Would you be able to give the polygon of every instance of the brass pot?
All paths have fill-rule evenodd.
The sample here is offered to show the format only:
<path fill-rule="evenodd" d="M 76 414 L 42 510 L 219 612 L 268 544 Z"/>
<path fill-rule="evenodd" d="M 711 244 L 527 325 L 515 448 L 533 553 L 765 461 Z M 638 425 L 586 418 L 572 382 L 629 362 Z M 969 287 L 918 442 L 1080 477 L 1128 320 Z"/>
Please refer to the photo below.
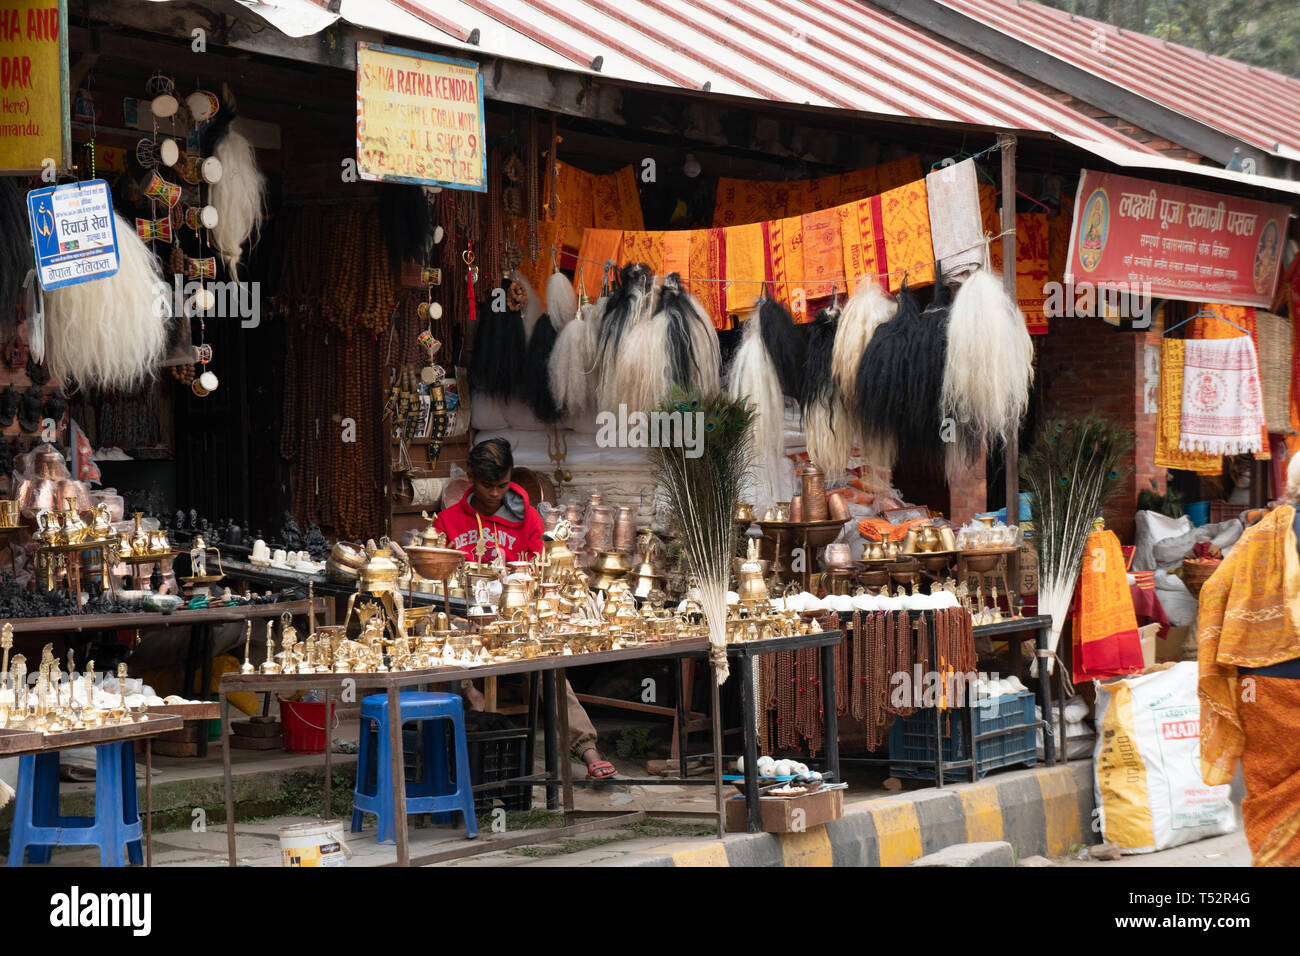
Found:
<path fill-rule="evenodd" d="M 732 520 L 738 523 L 750 524 L 755 521 L 755 517 L 752 503 L 745 502 L 741 502 L 737 504 Z"/>
<path fill-rule="evenodd" d="M 133 514 L 135 525 L 130 541 L 132 554 L 140 556 L 150 553 L 150 538 L 148 532 L 144 530 L 142 523 L 143 519 L 143 512 L 137 512 Z"/>
<path fill-rule="evenodd" d="M 359 577 L 361 590 L 371 593 L 395 592 L 398 588 L 399 568 L 388 549 L 378 547 L 366 560 L 360 570 Z"/>
<path fill-rule="evenodd" d="M 575 554 L 567 547 L 567 540 L 559 539 L 544 541 L 544 549 L 548 563 L 553 573 L 560 570 L 573 568 L 575 564 Z"/>
<path fill-rule="evenodd" d="M 596 590 L 607 590 L 611 584 L 626 577 L 630 566 L 625 556 L 617 551 L 600 551 L 591 568 L 594 576 L 592 588 Z"/>
<path fill-rule="evenodd" d="M 759 563 L 755 562 L 745 562 L 742 566 L 737 582 L 737 592 L 741 603 L 748 604 L 766 604 L 768 597 L 768 590 Z"/>
<path fill-rule="evenodd" d="M 644 560 L 632 573 L 632 579 L 631 590 L 635 597 L 642 599 L 647 598 L 652 590 L 661 589 L 665 577 L 657 573 L 652 563 Z"/>
<path fill-rule="evenodd" d="M 501 609 L 503 613 L 527 607 L 530 601 L 529 587 L 526 581 L 516 578 L 512 580 L 507 580 L 503 586 L 501 598 Z"/>

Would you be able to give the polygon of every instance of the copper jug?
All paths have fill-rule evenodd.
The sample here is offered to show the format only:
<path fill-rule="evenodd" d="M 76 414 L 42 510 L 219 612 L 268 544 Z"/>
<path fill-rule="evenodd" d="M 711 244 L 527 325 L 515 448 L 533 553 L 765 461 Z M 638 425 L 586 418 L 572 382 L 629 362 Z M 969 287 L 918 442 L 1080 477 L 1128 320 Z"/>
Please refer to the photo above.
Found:
<path fill-rule="evenodd" d="M 825 487 L 825 475 L 819 467 L 812 462 L 808 462 L 801 471 L 801 495 L 803 507 L 803 520 L 808 522 L 825 520 L 830 516 Z"/>

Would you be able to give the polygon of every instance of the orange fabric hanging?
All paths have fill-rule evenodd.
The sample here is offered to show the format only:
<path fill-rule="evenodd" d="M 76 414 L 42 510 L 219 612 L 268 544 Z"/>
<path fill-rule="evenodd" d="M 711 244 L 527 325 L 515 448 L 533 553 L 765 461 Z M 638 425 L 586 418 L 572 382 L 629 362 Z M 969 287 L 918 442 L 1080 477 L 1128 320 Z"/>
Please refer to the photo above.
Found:
<path fill-rule="evenodd" d="M 623 235 L 622 230 L 588 228 L 583 233 L 578 255 L 583 290 L 592 302 L 600 296 L 604 274 L 604 266 L 607 261 L 614 260 L 617 267 L 624 263 L 618 261 Z"/>
<path fill-rule="evenodd" d="M 723 177 L 718 180 L 713 220 L 714 226 L 729 226 L 797 216 L 832 206 L 873 196 L 923 178 L 918 155 L 913 154 L 872 167 L 810 180 L 790 181 L 747 180 Z"/>
<path fill-rule="evenodd" d="M 636 167 L 629 165 L 610 175 L 614 182 L 620 221 L 617 225 L 626 230 L 643 230 L 645 227 L 639 194 Z"/>
<path fill-rule="evenodd" d="M 775 298 L 789 308 L 797 323 L 809 322 L 806 293 L 803 288 L 804 268 L 802 245 L 802 220 L 798 217 L 770 221 L 768 235 L 768 253 L 771 264 Z"/>
<path fill-rule="evenodd" d="M 1051 221 L 1043 213 L 1016 213 L 1017 303 L 1025 317 L 1030 334 L 1045 334 L 1050 330 L 1045 312 L 1045 293 L 1043 288 L 1048 279 L 1055 277 L 1060 282 L 1060 274 L 1053 276 L 1051 269 Z M 991 184 L 983 183 L 979 187 L 982 220 L 986 235 L 997 236 L 1002 230 L 996 190 Z M 1001 277 L 1003 259 L 1003 243 L 1000 237 L 990 241 L 990 270 Z M 1068 246 L 1068 218 L 1066 224 L 1066 242 Z"/>
<path fill-rule="evenodd" d="M 761 289 L 765 274 L 766 249 L 764 245 L 763 226 L 762 222 L 725 228 L 726 277 L 727 281 L 724 306 L 728 314 L 746 313 L 752 309 Z"/>
<path fill-rule="evenodd" d="M 1076 600 L 1073 633 L 1074 678 L 1079 679 L 1102 678 L 1129 673 L 1144 667 L 1135 612 L 1126 574 L 1125 563 L 1118 539 L 1112 531 L 1093 531 L 1088 537 Z"/>
<path fill-rule="evenodd" d="M 844 271 L 849 291 L 853 293 L 860 277 L 870 277 L 883 270 L 879 269 L 876 256 L 876 230 L 871 211 L 872 205 L 871 200 L 865 199 L 838 206 L 837 211 L 841 229 L 841 245 L 844 258 Z"/>
<path fill-rule="evenodd" d="M 716 196 L 713 223 L 720 226 L 729 226 L 761 221 L 777 211 L 772 202 L 773 184 L 769 182 L 724 178 L 719 179 Z"/>
<path fill-rule="evenodd" d="M 557 208 L 553 212 L 553 218 L 576 230 L 581 230 L 595 226 L 593 199 L 593 191 L 590 174 L 564 163 L 558 163 L 559 169 L 557 173 L 555 195 Z"/>
<path fill-rule="evenodd" d="M 723 303 L 722 294 L 723 282 L 695 280 L 720 279 L 725 275 L 725 251 L 722 228 L 691 231 L 690 280 L 686 288 L 700 303 L 718 330 L 727 329 L 729 322 Z"/>
<path fill-rule="evenodd" d="M 663 268 L 663 231 L 623 231 L 620 252 L 617 258 L 619 266 L 631 263 L 645 263 L 654 275 L 662 275 L 666 274 Z"/>
<path fill-rule="evenodd" d="M 838 211 L 834 207 L 801 216 L 803 251 L 807 299 L 818 299 L 830 296 L 845 289 L 843 252 Z"/>
<path fill-rule="evenodd" d="M 930 230 L 926 182 L 922 179 L 885 192 L 880 197 L 880 226 L 883 233 L 889 272 L 889 291 L 894 292 L 902 287 L 905 277 L 908 286 L 914 288 L 934 282 L 933 252 Z"/>
<path fill-rule="evenodd" d="M 1046 286 L 1049 276 L 1049 221 L 1045 213 L 1018 213 L 1016 217 L 1017 235 L 1017 299 L 1031 334 L 1047 334 L 1048 322 L 1045 313 Z"/>
<path fill-rule="evenodd" d="M 662 247 L 663 253 L 663 274 L 668 275 L 676 273 L 685 279 L 690 278 L 691 250 L 692 232 L 685 230 L 672 230 L 662 233 L 663 239 Z"/>
<path fill-rule="evenodd" d="M 840 193 L 838 201 L 842 203 L 880 194 L 908 183 L 923 179 L 919 157 L 913 154 L 889 162 L 865 169 L 842 174 L 839 178 Z"/>

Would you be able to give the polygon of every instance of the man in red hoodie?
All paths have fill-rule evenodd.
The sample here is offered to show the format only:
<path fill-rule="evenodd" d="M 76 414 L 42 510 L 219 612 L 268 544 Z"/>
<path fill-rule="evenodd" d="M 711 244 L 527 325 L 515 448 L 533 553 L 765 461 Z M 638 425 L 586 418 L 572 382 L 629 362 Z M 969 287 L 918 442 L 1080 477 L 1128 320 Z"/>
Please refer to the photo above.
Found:
<path fill-rule="evenodd" d="M 530 504 L 526 490 L 512 482 L 513 458 L 509 443 L 500 437 L 475 444 L 468 456 L 467 464 L 472 484 L 459 502 L 439 513 L 433 526 L 447 535 L 448 546 L 462 551 L 474 559 L 480 534 L 486 543 L 483 559 L 490 563 L 501 553 L 506 561 L 525 560 L 543 551 L 543 523 L 539 513 Z M 590 780 L 613 776 L 617 772 L 612 764 L 602 759 L 596 749 L 596 730 L 566 680 L 566 690 L 571 753 L 587 765 Z"/>

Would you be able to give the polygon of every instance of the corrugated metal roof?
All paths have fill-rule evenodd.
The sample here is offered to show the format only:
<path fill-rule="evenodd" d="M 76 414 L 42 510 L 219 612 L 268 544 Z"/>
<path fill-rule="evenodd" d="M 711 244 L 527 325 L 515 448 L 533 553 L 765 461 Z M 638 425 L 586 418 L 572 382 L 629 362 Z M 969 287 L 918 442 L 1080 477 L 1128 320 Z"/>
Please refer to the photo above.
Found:
<path fill-rule="evenodd" d="M 948 7 L 1035 48 L 1270 153 L 1300 161 L 1300 79 L 1214 55 L 1024 0 L 937 0 Z"/>
<path fill-rule="evenodd" d="M 340 17 L 353 24 L 453 48 L 644 84 L 709 91 L 783 103 L 806 104 L 912 118 L 1056 133 L 1148 151 L 1147 147 L 870 5 L 849 0 L 344 0 L 329 11 L 326 0 L 239 0 L 290 36 L 305 36 L 323 29 Z"/>

